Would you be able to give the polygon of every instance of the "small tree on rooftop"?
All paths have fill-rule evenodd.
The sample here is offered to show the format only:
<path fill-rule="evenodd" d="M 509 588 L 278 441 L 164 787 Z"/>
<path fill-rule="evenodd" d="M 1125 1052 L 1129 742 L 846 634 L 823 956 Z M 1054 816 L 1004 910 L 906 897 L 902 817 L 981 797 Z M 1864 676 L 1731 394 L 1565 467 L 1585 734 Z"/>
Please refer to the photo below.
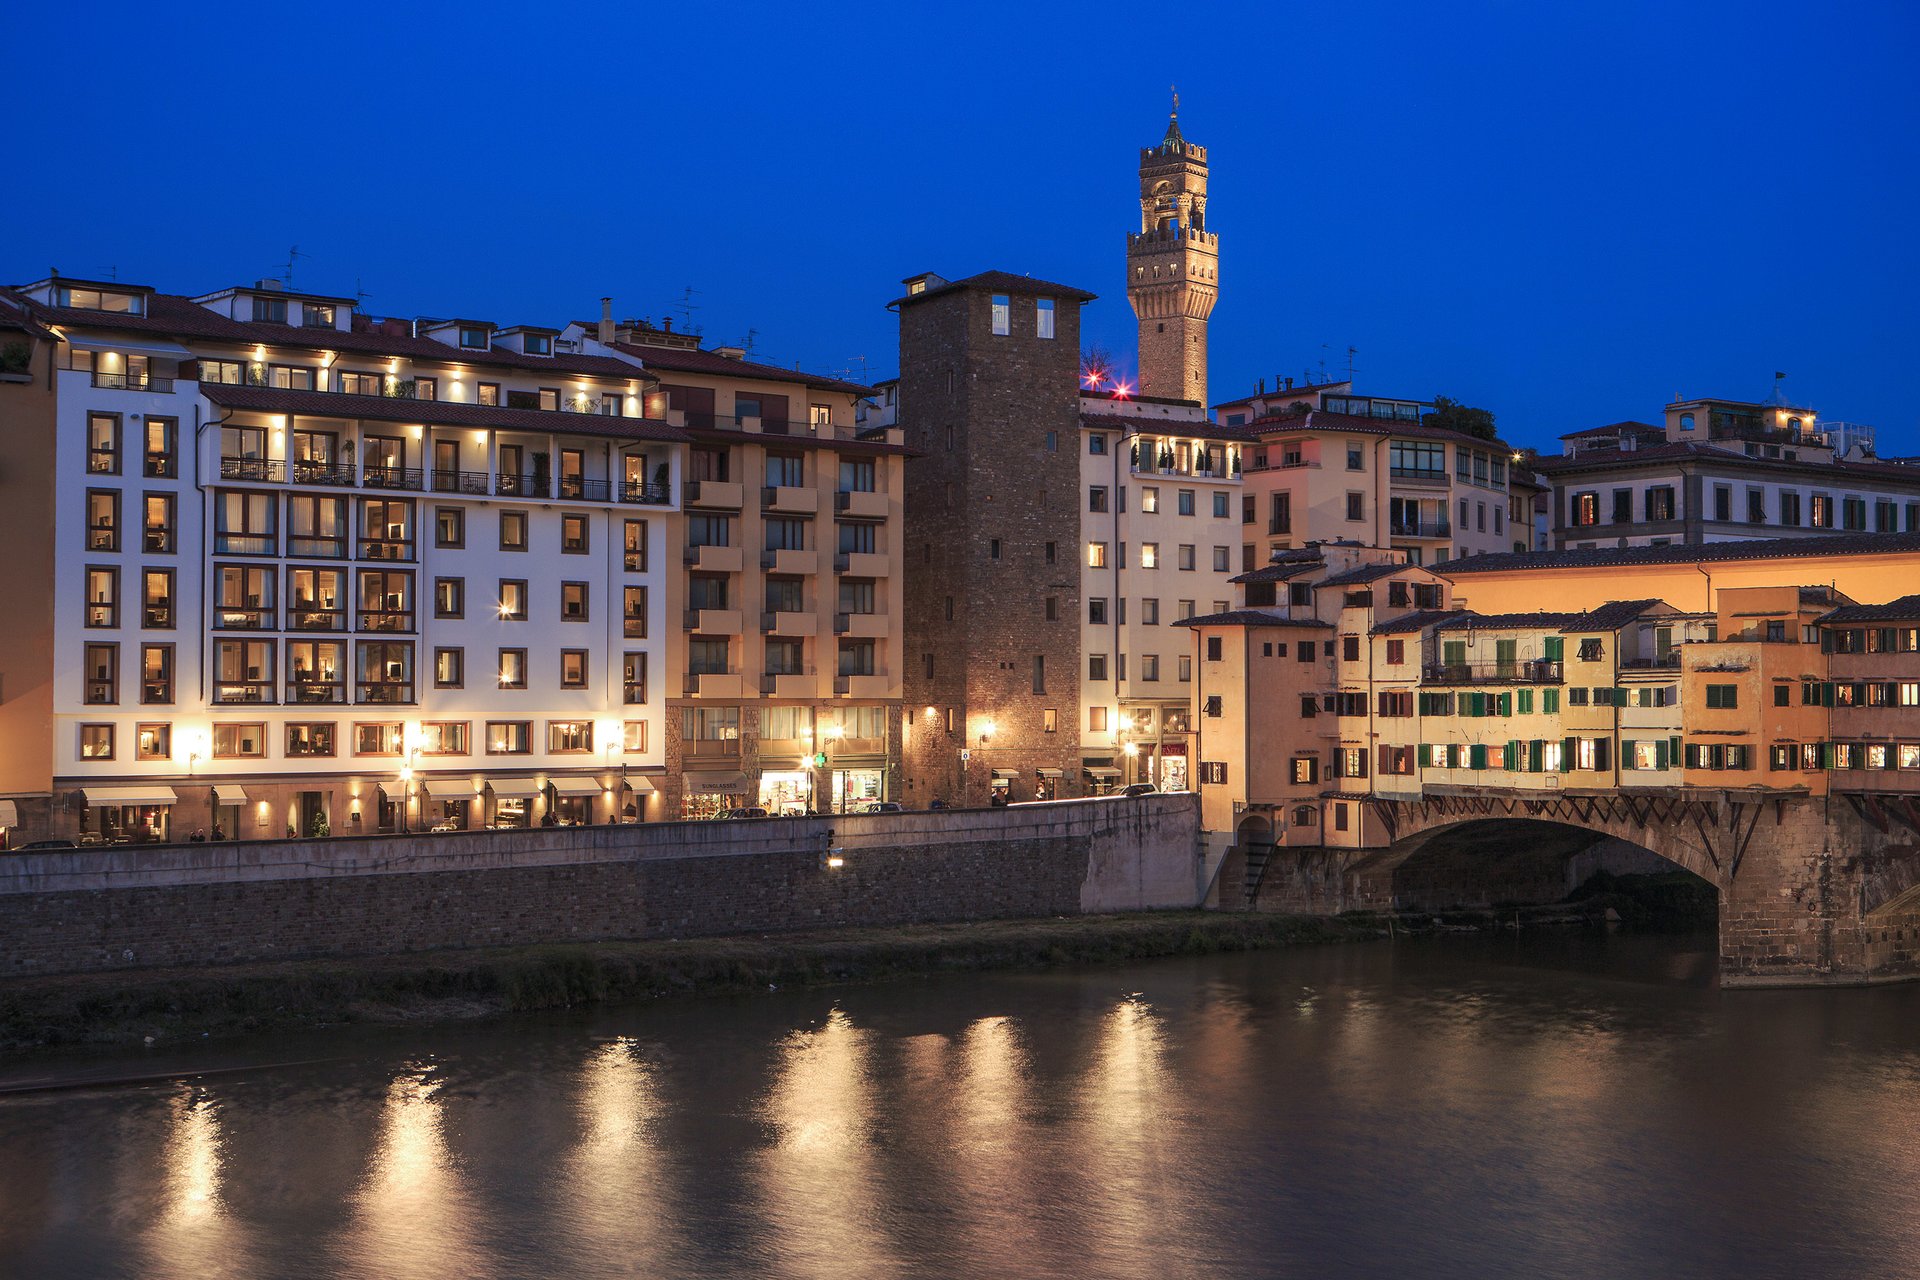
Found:
<path fill-rule="evenodd" d="M 1497 439 L 1494 414 L 1489 410 L 1472 407 L 1443 395 L 1436 395 L 1433 401 L 1433 408 L 1422 417 L 1423 425 L 1452 431 L 1490 441 Z"/>

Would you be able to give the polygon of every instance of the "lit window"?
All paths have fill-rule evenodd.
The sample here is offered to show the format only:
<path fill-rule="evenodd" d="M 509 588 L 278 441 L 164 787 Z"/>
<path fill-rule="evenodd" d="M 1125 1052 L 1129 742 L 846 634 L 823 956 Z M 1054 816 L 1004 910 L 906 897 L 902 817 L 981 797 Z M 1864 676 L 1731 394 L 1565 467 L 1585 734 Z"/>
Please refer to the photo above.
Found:
<path fill-rule="evenodd" d="M 1006 295 L 992 295 L 992 334 L 1004 337 L 1010 333 L 1010 298 Z"/>

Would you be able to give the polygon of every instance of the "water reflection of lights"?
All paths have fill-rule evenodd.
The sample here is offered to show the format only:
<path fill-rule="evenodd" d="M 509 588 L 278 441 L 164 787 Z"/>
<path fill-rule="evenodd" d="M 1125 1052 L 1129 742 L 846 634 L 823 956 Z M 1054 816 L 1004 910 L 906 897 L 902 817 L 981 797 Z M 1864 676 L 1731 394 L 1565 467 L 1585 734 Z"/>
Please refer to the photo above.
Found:
<path fill-rule="evenodd" d="M 192 1277 L 197 1280 L 253 1274 L 251 1242 L 226 1205 L 222 1185 L 225 1161 L 225 1146 L 219 1113 L 210 1095 L 188 1091 L 171 1098 L 167 1114 L 167 1135 L 162 1157 L 159 1211 L 146 1241 L 142 1275 Z"/>
<path fill-rule="evenodd" d="M 776 1137 L 760 1163 L 759 1180 L 771 1223 L 767 1236 L 778 1252 L 767 1261 L 774 1274 L 797 1276 L 896 1276 L 908 1270 L 880 1227 L 884 1187 L 874 1158 L 869 1080 L 870 1037 L 836 1008 L 817 1030 L 791 1033 L 780 1045 L 764 1113 Z"/>
<path fill-rule="evenodd" d="M 584 1063 L 578 1109 L 582 1136 L 569 1161 L 561 1192 L 561 1214 L 571 1225 L 564 1238 L 580 1253 L 582 1271 L 592 1270 L 598 1260 L 619 1257 L 632 1274 L 672 1274 L 685 1266 L 676 1259 L 666 1228 L 680 1219 L 651 1130 L 659 1116 L 658 1083 L 634 1040 L 622 1036 L 597 1048 Z"/>
<path fill-rule="evenodd" d="M 168 1216 L 177 1221 L 190 1222 L 206 1219 L 219 1211 L 220 1138 L 210 1098 L 183 1096 L 174 1100 L 172 1127 L 167 1152 Z"/>
<path fill-rule="evenodd" d="M 474 1218 L 464 1180 L 448 1149 L 444 1133 L 443 1104 L 437 1096 L 440 1086 L 430 1067 L 405 1069 L 389 1086 L 376 1145 L 357 1202 L 357 1231 L 350 1245 L 361 1273 L 394 1277 L 480 1274 L 486 1269 L 474 1243 Z"/>

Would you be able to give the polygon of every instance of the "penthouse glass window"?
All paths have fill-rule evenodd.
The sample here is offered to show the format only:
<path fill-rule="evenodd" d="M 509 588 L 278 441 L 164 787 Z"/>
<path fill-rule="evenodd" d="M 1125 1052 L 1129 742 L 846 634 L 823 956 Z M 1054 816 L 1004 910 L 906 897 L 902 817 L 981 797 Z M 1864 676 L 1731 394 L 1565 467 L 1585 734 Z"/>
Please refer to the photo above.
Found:
<path fill-rule="evenodd" d="M 1443 478 L 1445 474 L 1445 446 L 1440 444 L 1395 441 L 1390 444 L 1390 467 L 1392 476 L 1400 478 Z"/>
<path fill-rule="evenodd" d="M 59 307 L 137 315 L 146 314 L 145 296 L 141 294 L 86 287 L 61 286 L 53 288 L 54 305 Z"/>
<path fill-rule="evenodd" d="M 1010 297 L 1006 295 L 991 295 L 991 332 L 997 336 L 1007 336 L 1010 332 Z"/>

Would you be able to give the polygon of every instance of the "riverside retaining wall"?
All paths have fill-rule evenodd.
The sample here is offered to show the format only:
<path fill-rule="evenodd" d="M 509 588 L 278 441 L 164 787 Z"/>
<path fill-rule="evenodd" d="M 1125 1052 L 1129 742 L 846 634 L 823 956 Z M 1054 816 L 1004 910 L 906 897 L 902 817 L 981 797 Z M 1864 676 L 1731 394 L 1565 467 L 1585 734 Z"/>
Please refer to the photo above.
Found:
<path fill-rule="evenodd" d="M 0 975 L 22 975 L 393 953 L 441 948 L 703 935 L 1195 906 L 1201 897 L 1197 798 L 1190 795 L 1155 795 L 937 812 L 163 846 L 136 846 L 0 855 Z M 830 849 L 844 860 L 837 870 L 824 864 Z"/>

